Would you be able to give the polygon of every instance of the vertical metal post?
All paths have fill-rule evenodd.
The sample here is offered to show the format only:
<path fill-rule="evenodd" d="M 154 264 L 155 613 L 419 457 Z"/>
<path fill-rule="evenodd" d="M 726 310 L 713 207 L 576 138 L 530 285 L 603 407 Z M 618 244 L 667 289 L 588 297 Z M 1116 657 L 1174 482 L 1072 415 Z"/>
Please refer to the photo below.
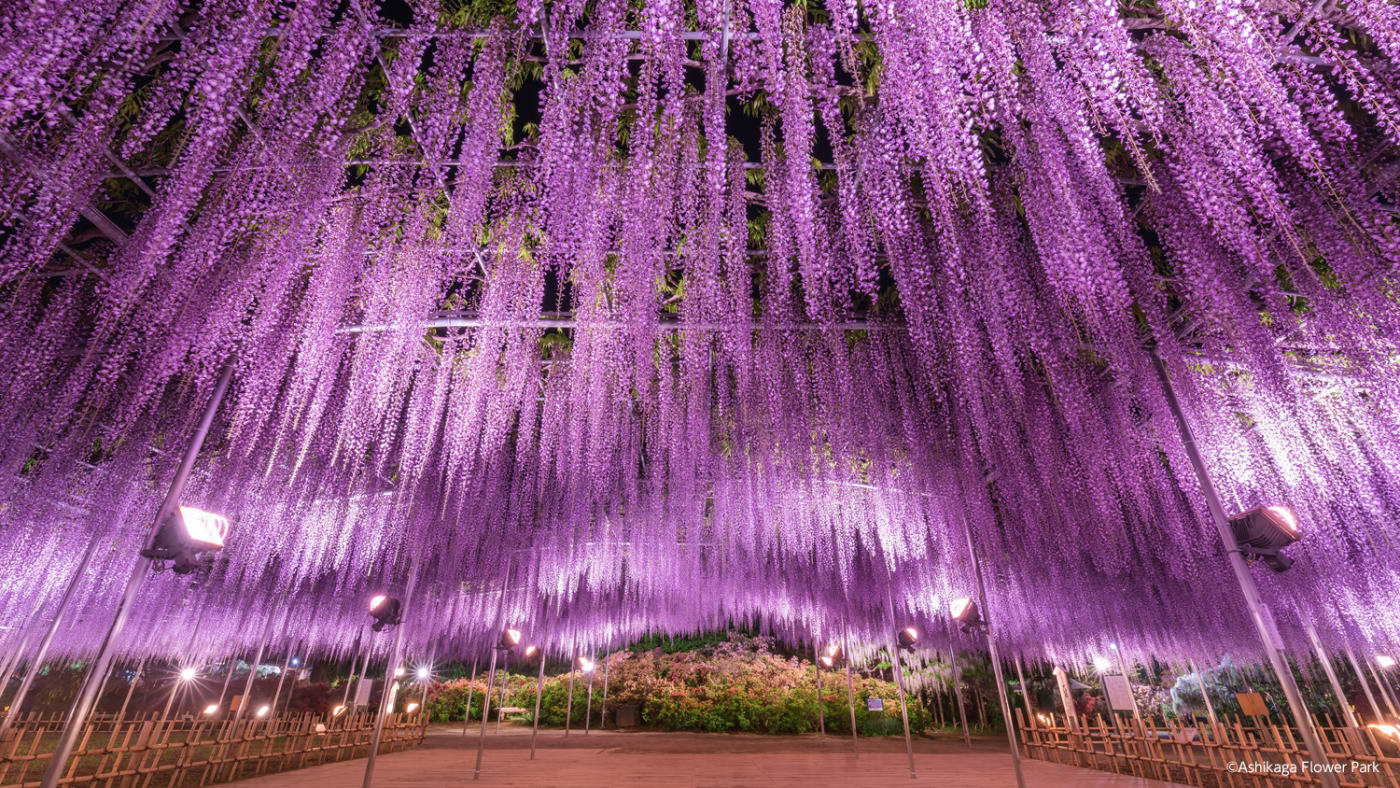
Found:
<path fill-rule="evenodd" d="M 1308 620 L 1304 626 L 1306 633 L 1326 676 L 1340 708 L 1345 722 L 1351 727 L 1360 727 L 1353 710 L 1347 700 L 1341 686 L 1333 665 L 1323 647 L 1312 623 Z"/>
<path fill-rule="evenodd" d="M 1192 431 L 1171 384 L 1166 366 L 1155 346 L 1150 349 L 1151 359 L 1163 388 L 1164 394 L 1177 426 L 1183 446 L 1197 479 L 1233 571 L 1270 663 L 1281 685 L 1294 721 L 1312 762 L 1319 765 L 1331 763 L 1314 727 L 1291 671 L 1281 653 L 1281 643 L 1277 642 L 1277 625 L 1272 613 L 1265 606 L 1229 524 L 1228 520 L 1196 444 Z M 1325 770 L 1317 775 L 1324 788 L 1338 788 L 1336 775 Z"/>
<path fill-rule="evenodd" d="M 217 704 L 221 711 L 232 676 L 236 668 L 238 660 L 236 654 L 230 656 L 228 668 L 220 693 Z"/>
<path fill-rule="evenodd" d="M 823 701 L 821 677 L 820 644 L 814 639 L 814 668 L 816 675 L 816 701 L 818 713 L 819 725 L 819 735 L 824 738 L 825 734 Z"/>
<path fill-rule="evenodd" d="M 151 567 L 152 559 L 139 556 L 95 658 L 88 668 L 81 686 L 68 714 L 68 721 L 48 762 L 40 784 L 42 788 L 57 788 L 73 749 L 84 729 L 96 699 L 96 691 L 111 663 L 115 645 L 129 617 L 136 597 Z M 149 549 L 161 525 L 174 513 L 186 482 L 232 378 L 233 364 L 231 360 L 224 365 L 211 397 L 176 472 L 170 488 L 143 543 L 143 550 Z"/>
<path fill-rule="evenodd" d="M 1344 650 L 1349 662 L 1366 697 L 1374 719 L 1378 722 L 1383 721 L 1383 716 L 1362 669 L 1351 646 L 1347 643 Z"/>
<path fill-rule="evenodd" d="M 279 674 L 279 679 L 275 689 L 273 698 L 269 705 L 270 711 L 275 714 L 278 702 L 286 679 L 286 675 L 292 658 L 292 654 L 289 646 L 289 651 L 284 660 L 283 665 Z"/>
<path fill-rule="evenodd" d="M 160 719 L 163 721 L 167 719 L 177 693 L 181 685 L 178 676 L 171 688 L 167 702 L 162 711 Z"/>
<path fill-rule="evenodd" d="M 484 745 L 490 706 L 492 685 L 494 678 L 497 653 L 497 643 L 491 642 L 492 649 L 486 690 L 483 696 L 483 708 L 473 780 L 479 779 L 484 750 Z M 495 637 L 499 637 L 504 625 L 504 609 L 505 599 L 510 578 L 510 566 L 507 564 L 507 570 L 502 581 L 501 595 L 498 604 L 497 620 L 495 630 Z"/>
<path fill-rule="evenodd" d="M 2 697 L 14 674 L 18 669 L 23 659 L 24 652 L 27 647 L 30 635 L 29 625 L 32 619 L 24 625 L 25 629 L 11 657 L 6 663 L 4 669 L 0 671 L 0 697 Z"/>
<path fill-rule="evenodd" d="M 546 657 L 542 645 L 539 656 L 540 662 L 537 681 L 537 687 L 531 741 L 530 760 L 534 759 L 541 707 Z"/>
<path fill-rule="evenodd" d="M 1368 666 L 1371 672 L 1372 677 L 1379 689 L 1393 717 L 1400 718 L 1400 713 L 1387 685 L 1383 678 L 1377 672 L 1373 663 L 1368 662 Z"/>
<path fill-rule="evenodd" d="M 503 710 L 505 707 L 505 687 L 508 677 L 508 668 L 509 650 L 502 650 L 502 657 L 501 680 L 499 684 L 499 697 L 498 701 L 496 733 L 499 735 L 503 718 Z M 482 723 L 485 724 L 485 718 Z"/>
<path fill-rule="evenodd" d="M 391 691 L 397 675 L 397 670 L 402 657 L 404 634 L 407 624 L 404 620 L 411 607 L 420 565 L 415 561 L 412 568 L 403 600 L 399 624 L 396 629 L 394 641 L 386 668 L 386 676 L 380 699 L 380 706 L 376 717 L 374 731 L 368 755 L 362 788 L 370 788 L 377 757 L 377 752 L 382 740 L 383 729 L 389 712 L 391 697 Z"/>
<path fill-rule="evenodd" d="M 235 728 L 243 716 L 245 711 L 251 703 L 251 695 L 255 679 L 270 636 L 273 624 L 277 616 L 277 611 L 275 607 L 269 614 L 259 644 L 249 668 L 249 672 L 239 704 L 232 721 Z"/>
<path fill-rule="evenodd" d="M 912 742 L 908 720 L 906 699 L 902 684 L 902 670 L 898 647 L 895 636 L 898 626 L 895 620 L 892 595 L 887 595 L 887 601 L 889 612 L 889 627 L 888 642 L 894 669 L 894 676 L 900 707 L 911 781 L 917 779 L 912 748 Z"/>
<path fill-rule="evenodd" d="M 477 673 L 477 669 L 479 661 L 479 656 L 474 658 L 473 666 L 471 676 L 469 680 L 469 689 L 464 716 L 463 737 L 467 732 L 470 719 L 470 712 L 471 702 L 474 691 L 474 683 Z"/>
<path fill-rule="evenodd" d="M 11 702 L 9 710 L 0 724 L 0 738 L 11 727 L 32 685 L 42 666 L 48 650 L 60 626 L 67 608 L 95 552 L 100 538 L 98 534 L 93 534 L 83 555 L 60 599 L 52 620 L 30 663 L 24 677 Z M 101 675 L 105 684 L 106 670 Z M 94 696 L 93 703 L 98 699 Z"/>
<path fill-rule="evenodd" d="M 851 655 L 848 649 L 849 643 L 849 634 L 848 627 L 843 621 L 842 649 L 848 688 L 848 703 L 852 736 L 853 752 L 857 758 L 859 754 L 858 743 L 858 732 L 854 704 L 853 678 L 851 664 Z"/>
<path fill-rule="evenodd" d="M 130 701 L 134 691 L 134 687 L 143 678 L 147 658 L 142 658 L 137 667 L 133 675 L 123 702 L 118 712 L 114 724 L 112 736 L 109 740 L 108 747 L 111 748 L 115 742 Z"/>
<path fill-rule="evenodd" d="M 566 709 L 566 726 L 564 734 L 565 738 L 569 737 L 571 726 L 571 714 L 574 689 L 574 685 L 575 673 L 577 669 L 577 651 L 575 650 L 570 667 L 568 698 Z"/>
<path fill-rule="evenodd" d="M 606 714 L 609 679 L 609 663 L 608 656 L 605 652 L 603 659 L 604 668 L 603 692 L 601 701 L 600 722 L 600 730 L 606 728 Z"/>
<path fill-rule="evenodd" d="M 585 717 L 585 735 L 590 735 L 591 719 L 591 703 L 593 695 L 593 685 L 594 675 L 596 671 L 596 662 L 594 662 L 594 668 L 588 671 L 587 699 Z"/>
<path fill-rule="evenodd" d="M 989 654 L 997 687 L 1018 788 L 1025 788 L 1025 784 L 1017 739 L 1001 665 L 996 644 L 990 615 L 984 617 L 985 632 Z M 973 564 L 976 577 L 978 598 L 985 607 L 990 607 L 979 559 L 974 548 L 969 522 L 964 514 L 963 522 L 970 558 Z"/>
<path fill-rule="evenodd" d="M 1027 713 L 1027 722 L 1030 723 L 1034 718 L 1034 703 L 1031 696 L 1030 689 L 1024 676 L 1021 656 L 1018 654 L 1015 659 L 1015 663 L 1018 681 L 1023 698 L 1023 704 Z"/>
<path fill-rule="evenodd" d="M 970 732 L 961 685 L 961 674 L 956 647 L 950 647 L 950 660 L 952 668 L 952 685 L 951 689 L 955 697 L 964 740 L 966 748 L 971 748 Z"/>
<path fill-rule="evenodd" d="M 488 672 L 488 683 L 483 698 L 483 708 L 482 719 L 480 727 L 476 761 L 473 780 L 479 779 L 484 747 L 485 736 L 491 700 L 491 695 L 495 674 L 495 668 L 498 649 L 493 644 Z"/>
<path fill-rule="evenodd" d="M 1209 721 L 1213 725 L 1217 724 L 1218 720 L 1211 700 L 1209 691 L 1206 686 L 1204 674 L 1200 672 L 1194 660 L 1190 660 L 1190 664 L 1191 670 L 1196 674 L 1202 693 L 1206 708 Z"/>

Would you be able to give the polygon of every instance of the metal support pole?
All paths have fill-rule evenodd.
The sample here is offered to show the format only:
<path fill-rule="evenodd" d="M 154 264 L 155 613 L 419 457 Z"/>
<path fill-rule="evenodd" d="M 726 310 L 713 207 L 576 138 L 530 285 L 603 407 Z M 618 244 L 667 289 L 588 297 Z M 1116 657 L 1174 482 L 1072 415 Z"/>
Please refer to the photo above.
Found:
<path fill-rule="evenodd" d="M 29 665 L 24 677 L 11 702 L 8 712 L 0 723 L 0 738 L 9 730 L 42 666 L 48 650 L 60 626 L 67 608 L 96 550 L 100 538 L 94 533 L 82 557 L 58 603 L 54 616 Z M 101 674 L 104 684 L 106 671 Z M 98 698 L 95 693 L 93 704 Z"/>
<path fill-rule="evenodd" d="M 604 665 L 604 671 L 603 692 L 601 701 L 600 722 L 600 730 L 606 728 L 606 714 L 609 678 L 609 661 L 606 653 L 603 659 Z"/>
<path fill-rule="evenodd" d="M 259 644 L 249 668 L 249 672 L 240 701 L 233 718 L 234 727 L 240 721 L 251 702 L 251 694 L 255 678 L 275 621 L 277 612 L 275 608 L 269 614 Z"/>
<path fill-rule="evenodd" d="M 1018 788 L 1025 788 L 1025 784 L 1018 743 L 1013 722 L 1002 669 L 997 649 L 990 616 L 984 618 L 986 640 L 1005 724 L 1016 781 Z M 963 522 L 970 558 L 973 564 L 976 577 L 978 598 L 984 606 L 990 607 L 979 559 L 974 548 L 969 522 L 964 514 Z"/>
<path fill-rule="evenodd" d="M 503 718 L 503 710 L 505 707 L 505 687 L 508 676 L 508 667 L 509 651 L 502 651 L 501 681 L 498 686 L 499 697 L 498 702 L 496 734 L 500 733 L 501 726 Z M 485 718 L 482 723 L 485 724 Z"/>
<path fill-rule="evenodd" d="M 236 655 L 231 655 L 228 667 L 218 700 L 217 705 L 221 711 L 231 679 L 236 667 L 238 661 Z"/>
<path fill-rule="evenodd" d="M 163 721 L 168 718 L 169 713 L 181 684 L 178 678 L 174 684 L 173 684 L 166 703 L 162 711 L 160 719 Z"/>
<path fill-rule="evenodd" d="M 129 617 L 135 600 L 152 565 L 152 559 L 139 556 L 96 656 L 89 666 L 77 695 L 69 711 L 67 723 L 54 749 L 41 780 L 41 788 L 57 788 L 73 749 L 84 729 L 96 699 L 96 690 L 112 661 L 115 644 Z M 174 513 L 186 482 L 232 378 L 233 364 L 231 360 L 225 364 L 209 401 L 176 472 L 170 488 L 143 543 L 143 550 L 150 548 L 160 526 Z"/>
<path fill-rule="evenodd" d="M 25 629 L 11 657 L 6 663 L 4 669 L 0 671 L 0 696 L 1 698 L 22 661 L 24 652 L 27 647 L 30 635 L 29 625 L 32 621 L 25 624 Z"/>
<path fill-rule="evenodd" d="M 269 705 L 270 710 L 275 713 L 285 681 L 287 672 L 290 666 L 292 655 L 289 651 L 285 659 L 279 675 L 279 679 L 275 689 L 273 698 Z"/>
<path fill-rule="evenodd" d="M 1368 661 L 1368 666 L 1371 672 L 1372 677 L 1379 689 L 1393 717 L 1400 718 L 1400 710 L 1397 710 L 1397 706 L 1395 700 L 1392 696 L 1386 683 L 1383 679 L 1377 672 L 1373 664 Z"/>
<path fill-rule="evenodd" d="M 531 742 L 530 758 L 532 761 L 535 757 L 536 742 L 538 731 L 541 706 L 545 664 L 546 659 L 542 646 L 539 654 L 540 660 L 537 682 L 535 707 L 533 717 L 533 724 Z"/>
<path fill-rule="evenodd" d="M 571 726 L 571 714 L 574 689 L 574 685 L 575 673 L 577 669 L 577 652 L 575 651 L 570 667 L 569 686 L 566 710 L 566 726 L 564 736 L 569 737 Z"/>
<path fill-rule="evenodd" d="M 403 600 L 399 624 L 396 629 L 394 641 L 386 668 L 385 681 L 381 694 L 380 705 L 377 715 L 363 781 L 363 788 L 370 788 L 385 723 L 389 712 L 392 691 L 403 650 L 404 632 L 407 626 L 404 620 L 411 607 L 419 569 L 416 561 L 413 566 Z"/>
<path fill-rule="evenodd" d="M 1018 654 L 1015 659 L 1015 663 L 1018 681 L 1021 691 L 1023 699 L 1023 704 L 1027 713 L 1027 722 L 1030 723 L 1034 718 L 1035 713 L 1034 706 L 1029 687 L 1024 676 L 1021 656 Z"/>
<path fill-rule="evenodd" d="M 950 649 L 950 660 L 952 667 L 952 685 L 951 689 L 956 700 L 960 723 L 962 728 L 964 741 L 967 748 L 971 748 L 970 732 L 961 685 L 961 674 L 956 647 Z"/>
<path fill-rule="evenodd" d="M 299 679 L 297 678 L 304 666 L 297 666 L 294 668 L 296 672 L 292 680 L 292 685 L 288 689 L 287 698 L 283 708 L 282 716 L 285 717 L 290 714 L 290 707 L 295 694 L 296 685 Z"/>
<path fill-rule="evenodd" d="M 471 676 L 469 683 L 469 690 L 464 717 L 463 736 L 467 733 L 470 717 L 470 712 L 471 702 L 474 691 L 474 683 L 477 672 L 479 657 L 474 658 Z"/>
<path fill-rule="evenodd" d="M 488 672 L 488 682 L 486 690 L 483 696 L 483 709 L 474 774 L 473 780 L 479 779 L 483 754 L 486 728 L 489 717 L 489 711 L 495 673 L 495 667 L 498 650 L 493 647 Z"/>
<path fill-rule="evenodd" d="M 108 748 L 112 747 L 116 739 L 136 685 L 143 677 L 147 658 L 143 658 L 138 664 L 114 723 L 113 732 L 108 744 Z"/>
<path fill-rule="evenodd" d="M 1349 662 L 1366 697 L 1374 718 L 1378 723 L 1384 719 L 1382 713 L 1360 665 L 1351 646 L 1347 643 L 1344 650 Z"/>
<path fill-rule="evenodd" d="M 596 671 L 596 663 L 594 663 L 594 669 L 588 672 L 587 700 L 586 704 L 585 721 L 585 735 L 590 735 L 591 719 L 591 703 L 593 695 L 593 686 L 594 674 Z"/>
<path fill-rule="evenodd" d="M 1196 444 L 1192 431 L 1171 384 L 1166 366 L 1155 346 L 1150 349 L 1152 362 L 1162 384 L 1165 397 L 1175 420 L 1185 452 L 1197 478 L 1230 563 L 1270 663 L 1281 685 L 1295 724 L 1313 763 L 1321 765 L 1331 763 L 1303 702 L 1300 692 L 1289 667 L 1282 656 L 1276 622 L 1271 611 L 1266 608 L 1232 531 L 1225 513 Z M 1324 788 L 1338 788 L 1336 775 L 1325 770 L 1317 775 Z"/>
<path fill-rule="evenodd" d="M 890 625 L 888 642 L 894 669 L 894 676 L 900 707 L 910 775 L 910 780 L 917 780 L 910 733 L 905 695 L 902 685 L 902 670 L 898 647 L 894 633 L 897 627 L 894 617 L 894 611 L 892 596 L 887 596 Z"/>
<path fill-rule="evenodd" d="M 1325 651 L 1312 623 L 1309 621 L 1304 624 L 1306 634 L 1312 646 L 1332 689 L 1340 708 L 1345 722 L 1352 727 L 1360 727 L 1359 722 L 1345 696 L 1331 661 Z"/>
<path fill-rule="evenodd" d="M 821 677 L 820 644 L 814 640 L 814 668 L 816 675 L 816 703 L 818 712 L 819 726 L 819 735 L 824 738 L 825 734 L 823 701 Z"/>
<path fill-rule="evenodd" d="M 484 750 L 484 746 L 487 723 L 489 719 L 489 710 L 494 677 L 497 653 L 496 644 L 492 643 L 491 659 L 488 674 L 488 683 L 483 698 L 483 708 L 473 780 L 479 779 Z M 506 594 L 510 578 L 510 568 L 508 564 L 502 583 L 501 595 L 498 604 L 497 621 L 495 631 L 498 638 L 504 626 L 504 607 Z"/>
<path fill-rule="evenodd" d="M 848 649 L 849 641 L 848 627 L 843 623 L 842 649 L 848 688 L 848 703 L 852 736 L 853 754 L 858 758 L 859 754 L 858 743 L 858 732 L 854 704 L 853 676 L 851 666 L 851 656 Z"/>
<path fill-rule="evenodd" d="M 1218 720 L 1205 681 L 1205 676 L 1198 668 L 1194 660 L 1190 660 L 1190 664 L 1191 670 L 1196 674 L 1202 693 L 1206 708 L 1209 721 L 1213 725 L 1217 724 Z"/>

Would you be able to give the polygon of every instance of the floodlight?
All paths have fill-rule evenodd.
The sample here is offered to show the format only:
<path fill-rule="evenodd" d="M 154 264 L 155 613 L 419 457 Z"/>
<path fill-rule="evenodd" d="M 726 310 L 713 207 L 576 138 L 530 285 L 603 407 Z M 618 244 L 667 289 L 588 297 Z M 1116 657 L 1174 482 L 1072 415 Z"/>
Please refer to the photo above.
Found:
<path fill-rule="evenodd" d="M 918 631 L 912 627 L 901 629 L 897 635 L 898 646 L 903 649 L 912 649 L 917 642 L 919 637 Z"/>
<path fill-rule="evenodd" d="M 826 653 L 820 656 L 818 660 L 820 664 L 828 669 L 833 669 L 839 666 L 844 660 L 844 655 L 839 645 L 833 644 L 827 648 Z"/>
<path fill-rule="evenodd" d="M 332 716 L 337 717 L 346 711 L 347 707 L 344 705 L 336 705 L 332 711 Z"/>
<path fill-rule="evenodd" d="M 409 714 L 413 713 L 419 706 L 419 703 L 413 702 L 407 705 L 405 712 Z"/>
<path fill-rule="evenodd" d="M 505 629 L 502 633 L 497 647 L 504 650 L 509 650 L 514 648 L 521 642 L 522 634 L 519 630 L 511 629 Z"/>
<path fill-rule="evenodd" d="M 142 551 L 142 556 L 159 561 L 172 561 L 172 570 L 179 574 L 188 574 L 200 569 L 207 569 L 212 563 L 212 557 L 202 554 L 223 549 L 229 526 L 228 520 L 224 517 L 187 506 L 180 506 L 159 526 L 150 548 Z"/>
<path fill-rule="evenodd" d="M 1394 725 L 1386 724 L 1369 724 L 1367 727 L 1385 735 L 1400 741 L 1400 728 Z"/>
<path fill-rule="evenodd" d="M 1301 532 L 1297 519 L 1292 511 L 1282 506 L 1268 506 L 1247 511 L 1231 519 L 1229 523 L 1242 552 L 1246 558 L 1262 560 L 1274 572 L 1285 572 L 1293 563 L 1292 559 L 1282 554 L 1282 550 L 1300 538 Z"/>
<path fill-rule="evenodd" d="M 1110 661 L 1103 657 L 1095 656 L 1093 659 L 1093 663 L 1097 671 L 1101 673 L 1106 672 L 1111 669 L 1112 666 Z"/>
<path fill-rule="evenodd" d="M 374 620 L 372 630 L 377 632 L 401 623 L 401 610 L 402 606 L 400 600 L 381 594 L 373 597 L 370 602 L 369 611 Z"/>
<path fill-rule="evenodd" d="M 1042 713 L 1037 713 L 1036 716 L 1037 720 L 1043 724 L 1048 726 L 1052 723 L 1049 717 Z"/>
<path fill-rule="evenodd" d="M 1375 657 L 1376 665 L 1383 669 L 1393 668 L 1397 663 L 1396 659 L 1388 655 L 1379 655 Z"/>
<path fill-rule="evenodd" d="M 300 667 L 300 662 L 299 658 L 293 657 L 290 661 L 290 665 L 293 667 Z"/>
<path fill-rule="evenodd" d="M 533 664 L 544 655 L 542 651 L 537 645 L 530 645 L 525 647 L 521 653 L 521 660 L 526 663 Z"/>
<path fill-rule="evenodd" d="M 416 678 L 420 681 L 427 681 L 431 676 L 431 671 L 429 667 L 425 666 L 420 666 L 416 671 Z"/>
<path fill-rule="evenodd" d="M 402 677 L 406 672 L 405 668 L 401 667 L 396 667 L 394 673 L 395 677 Z"/>
<path fill-rule="evenodd" d="M 952 601 L 949 606 L 951 616 L 960 626 L 963 632 L 967 633 L 985 627 L 985 623 L 981 614 L 979 606 L 976 601 L 970 598 L 959 598 Z"/>
<path fill-rule="evenodd" d="M 270 706 L 265 705 L 257 709 L 256 714 L 257 717 L 265 717 L 270 710 Z"/>
<path fill-rule="evenodd" d="M 197 673 L 196 669 L 192 667 L 186 667 L 181 670 L 179 674 L 180 680 L 188 682 L 192 680 L 196 677 Z"/>
<path fill-rule="evenodd" d="M 206 716 L 211 716 L 217 713 L 220 709 L 219 705 L 215 704 L 211 704 L 206 706 L 203 712 Z"/>
<path fill-rule="evenodd" d="M 578 657 L 578 668 L 584 672 L 591 672 L 596 668 L 596 663 L 592 660 L 586 657 Z"/>

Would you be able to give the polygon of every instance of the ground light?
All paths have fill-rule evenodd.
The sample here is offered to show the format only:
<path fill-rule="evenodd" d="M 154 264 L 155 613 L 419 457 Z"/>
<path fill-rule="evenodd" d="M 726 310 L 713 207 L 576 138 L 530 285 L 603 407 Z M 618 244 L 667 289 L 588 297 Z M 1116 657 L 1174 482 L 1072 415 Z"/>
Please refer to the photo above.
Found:
<path fill-rule="evenodd" d="M 1282 506 L 1266 506 L 1247 511 L 1229 520 L 1230 527 L 1244 555 L 1248 558 L 1260 560 L 1275 572 L 1285 572 L 1294 562 L 1280 551 L 1300 539 L 1301 531 L 1296 517 L 1290 509 Z"/>
<path fill-rule="evenodd" d="M 844 655 L 839 645 L 833 644 L 827 648 L 826 653 L 822 655 L 819 659 L 820 664 L 828 669 L 834 669 L 840 666 L 844 661 Z"/>
<path fill-rule="evenodd" d="M 397 625 L 401 623 L 402 605 L 401 600 L 380 593 L 371 598 L 369 605 L 369 613 L 374 620 L 371 626 L 372 630 L 378 632 Z"/>
<path fill-rule="evenodd" d="M 411 714 L 418 709 L 420 704 L 416 702 L 412 702 L 406 705 L 405 714 Z"/>
<path fill-rule="evenodd" d="M 216 714 L 220 710 L 220 706 L 217 704 L 209 704 L 203 711 L 204 715 L 209 716 Z"/>
<path fill-rule="evenodd" d="M 257 709 L 255 716 L 261 718 L 266 716 L 270 710 L 270 706 L 264 705 Z"/>

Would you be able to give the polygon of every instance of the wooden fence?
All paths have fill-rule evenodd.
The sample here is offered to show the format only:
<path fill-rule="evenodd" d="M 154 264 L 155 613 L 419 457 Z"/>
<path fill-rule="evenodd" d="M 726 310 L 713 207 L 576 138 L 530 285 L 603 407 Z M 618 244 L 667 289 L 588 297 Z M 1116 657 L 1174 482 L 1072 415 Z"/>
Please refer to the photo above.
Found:
<path fill-rule="evenodd" d="M 1040 714 L 1028 721 L 1020 708 L 1015 711 L 1026 756 L 1036 759 L 1207 788 L 1268 788 L 1322 784 L 1303 743 L 1295 738 L 1293 729 L 1264 723 L 1248 724 L 1239 719 L 1195 725 L 1136 721 L 1129 716 L 1073 720 Z M 1381 786 L 1400 788 L 1400 744 L 1372 729 L 1336 726 L 1327 717 L 1316 722 L 1334 774 L 1345 788 Z"/>
<path fill-rule="evenodd" d="M 141 716 L 119 721 L 111 715 L 95 715 L 76 746 L 62 785 L 98 788 L 173 788 L 177 786 L 203 786 L 323 763 L 366 756 L 372 739 L 375 716 L 371 711 L 330 718 L 319 715 L 301 715 L 271 719 L 246 719 L 238 722 Z M 62 715 L 31 715 L 21 718 L 0 746 L 0 788 L 27 788 L 38 785 L 63 726 Z M 421 745 L 428 717 L 421 713 L 390 715 L 386 720 L 379 752 L 384 753 Z"/>

